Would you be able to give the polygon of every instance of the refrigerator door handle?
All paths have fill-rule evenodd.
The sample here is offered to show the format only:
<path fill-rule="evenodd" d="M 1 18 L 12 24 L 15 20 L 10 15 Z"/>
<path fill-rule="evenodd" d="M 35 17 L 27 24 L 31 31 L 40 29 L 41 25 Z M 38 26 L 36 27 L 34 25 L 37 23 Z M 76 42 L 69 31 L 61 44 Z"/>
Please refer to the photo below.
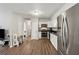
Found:
<path fill-rule="evenodd" d="M 69 43 L 69 29 L 67 19 L 67 17 L 66 17 L 64 18 L 63 19 L 63 25 L 64 31 L 63 29 L 64 34 L 63 32 L 64 39 L 63 37 L 64 41 L 64 45 L 65 53 L 66 53 Z"/>

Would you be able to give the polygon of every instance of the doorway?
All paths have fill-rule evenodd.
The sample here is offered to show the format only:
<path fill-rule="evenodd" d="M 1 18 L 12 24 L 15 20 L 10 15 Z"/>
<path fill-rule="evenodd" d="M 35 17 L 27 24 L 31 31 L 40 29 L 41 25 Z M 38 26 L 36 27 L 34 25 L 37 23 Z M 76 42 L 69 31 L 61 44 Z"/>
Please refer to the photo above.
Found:
<path fill-rule="evenodd" d="M 25 19 L 24 22 L 24 37 L 27 37 L 25 38 L 30 37 L 31 37 L 31 20 L 27 19 Z"/>

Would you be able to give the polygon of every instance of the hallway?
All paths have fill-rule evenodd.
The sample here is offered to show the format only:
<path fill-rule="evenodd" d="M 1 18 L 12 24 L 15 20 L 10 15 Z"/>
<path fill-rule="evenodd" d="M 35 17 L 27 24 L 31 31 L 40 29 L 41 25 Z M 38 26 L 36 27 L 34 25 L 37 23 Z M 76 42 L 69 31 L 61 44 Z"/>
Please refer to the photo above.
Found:
<path fill-rule="evenodd" d="M 57 53 L 54 47 L 50 41 L 48 39 L 44 38 L 42 39 L 36 40 L 26 39 L 22 45 L 19 46 L 21 47 L 12 47 L 14 48 L 2 47 L 0 49 L 0 55 L 56 55 Z"/>

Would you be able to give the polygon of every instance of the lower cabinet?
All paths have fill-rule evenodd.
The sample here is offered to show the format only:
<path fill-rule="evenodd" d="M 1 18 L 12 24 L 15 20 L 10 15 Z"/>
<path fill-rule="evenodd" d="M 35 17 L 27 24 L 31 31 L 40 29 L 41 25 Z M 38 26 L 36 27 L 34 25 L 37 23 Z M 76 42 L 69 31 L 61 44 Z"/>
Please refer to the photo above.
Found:
<path fill-rule="evenodd" d="M 57 51 L 57 36 L 52 33 L 50 33 L 50 40 L 53 45 Z"/>

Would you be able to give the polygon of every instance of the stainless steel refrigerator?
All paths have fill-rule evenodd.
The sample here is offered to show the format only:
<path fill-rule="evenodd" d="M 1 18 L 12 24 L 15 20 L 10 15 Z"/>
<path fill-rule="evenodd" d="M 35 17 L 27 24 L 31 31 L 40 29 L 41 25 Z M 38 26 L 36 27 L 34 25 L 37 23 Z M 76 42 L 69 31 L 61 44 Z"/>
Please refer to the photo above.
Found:
<path fill-rule="evenodd" d="M 71 55 L 75 55 L 79 54 L 79 4 L 77 4 L 64 12 L 67 14 L 63 15 L 62 14 L 57 17 L 58 25 L 58 52 L 62 54 L 64 54 L 68 55 L 66 54 Z"/>
<path fill-rule="evenodd" d="M 57 18 L 58 24 L 58 49 L 59 53 L 63 54 L 67 54 L 66 53 L 69 43 L 69 29 L 67 19 L 65 16 L 61 15 Z"/>

